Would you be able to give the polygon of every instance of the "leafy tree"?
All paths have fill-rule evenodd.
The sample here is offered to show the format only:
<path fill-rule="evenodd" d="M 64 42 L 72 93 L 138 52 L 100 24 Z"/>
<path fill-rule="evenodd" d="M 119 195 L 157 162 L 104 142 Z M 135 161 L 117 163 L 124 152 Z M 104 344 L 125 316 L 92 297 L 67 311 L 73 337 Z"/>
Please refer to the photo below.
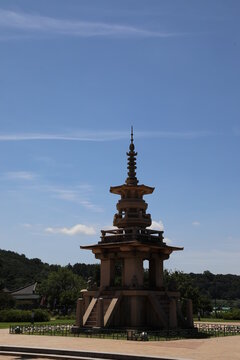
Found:
<path fill-rule="evenodd" d="M 203 276 L 207 279 L 208 282 L 210 282 L 214 281 L 214 277 L 216 276 L 209 271 L 207 270 L 203 272 Z"/>
<path fill-rule="evenodd" d="M 222 313 L 222 317 L 227 320 L 240 320 L 240 309 L 235 309 L 237 308 L 233 309 L 232 310 L 225 313 Z"/>
<path fill-rule="evenodd" d="M 0 291 L 0 310 L 6 309 L 13 308 L 15 304 L 15 301 L 12 296 L 7 293 L 3 291 Z"/>
<path fill-rule="evenodd" d="M 63 309 L 67 309 L 70 307 L 74 307 L 76 303 L 77 298 L 79 297 L 80 291 L 85 285 L 84 280 L 79 276 L 72 273 L 73 272 L 66 267 L 64 268 L 60 268 L 56 271 L 51 272 L 46 280 L 43 281 L 40 285 L 38 291 L 42 296 L 46 297 L 49 305 L 52 310 L 57 307 L 61 307 Z"/>
<path fill-rule="evenodd" d="M 170 290 L 173 291 L 179 291 L 182 300 L 185 299 L 191 299 L 193 304 L 193 312 L 196 313 L 198 312 L 200 305 L 200 295 L 199 291 L 197 287 L 193 286 L 191 278 L 189 275 L 179 271 L 170 272 L 166 270 L 164 270 L 164 279 L 165 287 Z"/>
<path fill-rule="evenodd" d="M 72 266 L 69 263 L 67 267 L 74 273 L 82 277 L 86 280 L 90 277 L 92 278 L 94 282 L 96 282 L 99 286 L 100 280 L 100 265 L 98 264 L 89 264 L 81 263 L 77 263 Z"/>
<path fill-rule="evenodd" d="M 211 299 L 208 297 L 204 295 L 205 296 L 200 296 L 199 301 L 199 308 L 204 316 L 205 313 L 209 313 L 212 312 L 213 308 Z"/>
<path fill-rule="evenodd" d="M 0 265 L 1 263 L 0 272 L 0 276 L 3 281 L 3 286 L 11 290 L 15 290 L 28 284 L 38 281 L 38 282 L 47 277 L 50 270 L 50 266 L 38 259 L 27 259 L 24 255 L 20 255 L 12 251 L 0 250 Z"/>

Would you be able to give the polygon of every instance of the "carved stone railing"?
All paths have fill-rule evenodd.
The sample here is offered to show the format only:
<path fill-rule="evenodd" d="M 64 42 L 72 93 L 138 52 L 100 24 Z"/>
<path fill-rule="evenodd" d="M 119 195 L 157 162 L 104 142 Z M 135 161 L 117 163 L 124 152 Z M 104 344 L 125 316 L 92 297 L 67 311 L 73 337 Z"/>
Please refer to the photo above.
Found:
<path fill-rule="evenodd" d="M 165 244 L 163 241 L 163 231 L 154 230 L 150 229 L 145 229 L 133 227 L 134 228 L 124 228 L 108 230 L 101 230 L 102 235 L 101 238 L 101 243 L 117 242 L 128 241 L 134 241 L 147 242 L 162 243 L 164 246 Z"/>

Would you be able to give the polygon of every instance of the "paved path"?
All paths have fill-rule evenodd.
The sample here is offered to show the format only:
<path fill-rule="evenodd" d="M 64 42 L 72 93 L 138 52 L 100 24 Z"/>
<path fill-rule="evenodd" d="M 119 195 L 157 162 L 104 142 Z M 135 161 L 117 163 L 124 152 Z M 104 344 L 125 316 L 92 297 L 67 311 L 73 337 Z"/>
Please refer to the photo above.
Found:
<path fill-rule="evenodd" d="M 176 359 L 209 360 L 240 360 L 240 336 L 234 336 L 204 339 L 179 340 L 173 341 L 157 341 L 141 342 L 122 340 L 80 338 L 53 336 L 17 335 L 10 335 L 7 329 L 0 330 L 0 344 L 3 345 L 28 346 L 79 350 L 87 350 L 104 352 L 136 354 L 148 356 L 159 356 L 172 357 Z M 7 360 L 7 357 L 0 356 L 0 360 Z M 8 359 L 20 359 L 15 357 L 8 357 Z"/>

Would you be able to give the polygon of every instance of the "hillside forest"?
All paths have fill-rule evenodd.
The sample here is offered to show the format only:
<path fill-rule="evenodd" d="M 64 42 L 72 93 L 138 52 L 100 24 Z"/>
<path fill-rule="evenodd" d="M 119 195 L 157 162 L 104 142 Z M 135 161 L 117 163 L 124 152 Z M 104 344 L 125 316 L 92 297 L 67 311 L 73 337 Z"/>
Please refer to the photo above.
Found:
<path fill-rule="evenodd" d="M 51 310 L 57 308 L 74 309 L 78 297 L 81 289 L 86 288 L 88 279 L 91 278 L 98 286 L 100 278 L 100 269 L 99 264 L 91 264 L 77 263 L 73 265 L 70 264 L 66 266 L 52 265 L 42 262 L 39 258 L 29 259 L 24 255 L 21 255 L 11 251 L 0 250 L 0 309 L 13 306 L 11 299 L 2 291 L 7 289 L 11 291 L 18 289 L 34 282 L 38 282 L 37 291 L 45 300 L 45 304 Z M 192 273 L 185 273 L 178 271 L 173 272 L 164 270 L 164 283 L 165 289 L 180 291 L 181 299 L 190 298 L 193 302 L 194 313 L 210 313 L 214 309 L 225 307 L 240 309 L 240 276 L 231 274 L 214 274 L 207 270 L 200 274 Z M 145 269 L 145 277 L 147 282 L 148 272 Z"/>

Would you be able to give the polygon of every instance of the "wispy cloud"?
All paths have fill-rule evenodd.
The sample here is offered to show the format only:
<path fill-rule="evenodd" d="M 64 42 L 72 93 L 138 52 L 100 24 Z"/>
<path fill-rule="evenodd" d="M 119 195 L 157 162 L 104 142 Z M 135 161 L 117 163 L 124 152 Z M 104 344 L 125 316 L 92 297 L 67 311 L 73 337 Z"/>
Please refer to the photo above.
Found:
<path fill-rule="evenodd" d="M 90 200 L 93 191 L 93 187 L 88 184 L 82 184 L 74 186 L 69 187 L 56 185 L 56 186 L 52 185 L 48 185 L 39 183 L 35 183 L 27 187 L 27 190 L 32 190 L 35 192 L 49 193 L 47 194 L 52 198 L 54 198 L 69 202 L 72 202 L 80 205 L 86 209 L 98 213 L 103 212 L 103 208 L 94 203 Z"/>
<path fill-rule="evenodd" d="M 77 20 L 71 20 L 55 18 L 33 14 L 0 9 L 0 26 L 8 29 L 39 34 L 63 35 L 81 37 L 121 37 L 153 37 L 164 38 L 182 35 L 177 33 L 153 31 L 148 29 L 139 28 L 131 25 L 107 23 L 103 22 L 96 22 Z"/>
<path fill-rule="evenodd" d="M 194 221 L 193 220 L 192 225 L 196 227 L 200 226 L 200 222 L 198 221 Z"/>
<path fill-rule="evenodd" d="M 150 227 L 149 228 L 154 230 L 163 231 L 164 231 L 164 225 L 162 221 L 160 220 L 158 221 L 152 220 L 152 223 Z M 172 242 L 172 240 L 166 237 L 164 237 L 164 242 L 168 244 L 169 246 Z"/>
<path fill-rule="evenodd" d="M 202 130 L 198 130 L 194 131 L 158 131 L 138 132 L 137 135 L 138 137 L 145 138 L 159 138 L 178 139 L 192 139 L 206 137 L 218 135 L 220 135 L 220 133 Z"/>
<path fill-rule="evenodd" d="M 25 223 L 21 224 L 22 227 L 27 229 L 31 229 L 32 228 L 32 224 L 28 223 Z"/>
<path fill-rule="evenodd" d="M 37 175 L 32 172 L 24 171 L 14 171 L 12 172 L 8 172 L 3 175 L 4 178 L 10 180 L 22 180 L 31 181 L 35 179 Z"/>
<path fill-rule="evenodd" d="M 164 242 L 168 244 L 168 245 L 172 244 L 172 240 L 166 237 L 164 237 Z"/>
<path fill-rule="evenodd" d="M 76 132 L 75 134 L 59 134 L 37 133 L 28 133 L 22 134 L 18 133 L 12 134 L 0 134 L 0 141 L 28 141 L 47 140 L 70 141 L 103 141 L 123 139 L 129 137 L 129 133 L 125 132 L 84 132 L 86 131 L 80 133 Z"/>
<path fill-rule="evenodd" d="M 152 223 L 150 227 L 149 228 L 154 230 L 163 231 L 164 231 L 164 226 L 162 221 L 161 220 L 157 221 L 152 220 Z"/>
<path fill-rule="evenodd" d="M 89 226 L 82 224 L 77 224 L 73 226 L 68 228 L 69 227 L 49 227 L 45 229 L 46 232 L 54 234 L 65 234 L 63 235 L 73 236 L 79 234 L 90 235 L 94 235 L 96 234 L 96 230 L 91 226 Z"/>
<path fill-rule="evenodd" d="M 119 228 L 115 226 L 114 227 L 111 223 L 111 225 L 99 226 L 99 231 L 102 230 L 115 230 Z"/>
<path fill-rule="evenodd" d="M 91 186 L 89 185 L 82 185 L 71 188 L 63 188 L 59 187 L 49 186 L 44 187 L 45 191 L 49 192 L 51 193 L 53 197 L 63 200 L 76 203 L 84 207 L 85 208 L 94 212 L 103 212 L 103 209 L 99 206 L 93 203 L 88 199 L 86 198 L 92 190 Z"/>
<path fill-rule="evenodd" d="M 0 141 L 41 141 L 72 141 L 93 142 L 112 141 L 125 139 L 129 139 L 129 131 L 107 131 L 103 132 L 95 131 L 78 131 L 76 130 L 74 134 L 67 133 L 63 134 L 37 133 L 18 133 L 0 134 Z M 180 139 L 192 139 L 213 136 L 218 134 L 207 131 L 166 131 L 137 131 L 133 134 L 135 138 L 157 138 Z"/>
<path fill-rule="evenodd" d="M 0 177 L 1 180 L 6 182 L 9 184 L 11 180 L 14 184 L 14 186 L 17 181 L 18 188 L 13 190 L 12 189 L 7 191 L 13 193 L 25 192 L 29 192 L 34 191 L 34 193 L 41 193 L 47 195 L 52 198 L 58 199 L 69 202 L 72 202 L 80 205 L 84 208 L 98 213 L 103 212 L 103 208 L 92 202 L 91 199 L 94 191 L 93 187 L 89 184 L 81 184 L 73 186 L 54 185 L 50 185 L 43 182 L 40 177 L 36 174 L 32 172 L 22 171 L 14 171 L 10 172 L 3 173 Z"/>

